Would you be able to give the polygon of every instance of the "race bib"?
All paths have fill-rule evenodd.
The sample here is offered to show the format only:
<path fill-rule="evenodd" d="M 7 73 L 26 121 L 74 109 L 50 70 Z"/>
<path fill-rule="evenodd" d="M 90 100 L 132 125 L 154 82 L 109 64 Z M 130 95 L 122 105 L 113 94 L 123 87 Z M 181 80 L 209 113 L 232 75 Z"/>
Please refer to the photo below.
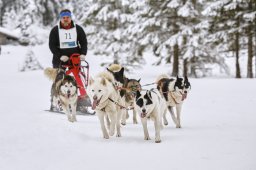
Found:
<path fill-rule="evenodd" d="M 77 47 L 77 35 L 76 26 L 70 29 L 61 29 L 59 25 L 58 29 L 59 27 L 59 33 L 60 49 L 70 48 L 74 48 Z"/>

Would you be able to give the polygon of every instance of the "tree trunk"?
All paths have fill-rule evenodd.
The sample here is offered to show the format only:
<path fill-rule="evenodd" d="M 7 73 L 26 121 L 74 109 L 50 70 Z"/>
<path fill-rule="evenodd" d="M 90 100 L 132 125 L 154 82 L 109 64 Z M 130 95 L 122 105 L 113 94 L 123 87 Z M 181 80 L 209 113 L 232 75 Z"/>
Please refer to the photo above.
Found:
<path fill-rule="evenodd" d="M 254 29 L 254 55 L 255 69 L 254 75 L 256 78 L 256 18 L 254 21 L 254 27 L 253 25 Z M 253 11 L 256 11 L 256 3 L 254 0 L 254 6 Z"/>
<path fill-rule="evenodd" d="M 3 24 L 3 18 L 5 10 L 4 11 L 5 7 L 5 3 L 4 2 L 0 0 L 0 26 L 4 25 Z"/>
<path fill-rule="evenodd" d="M 254 37 L 255 35 L 254 40 L 254 54 L 255 68 L 255 72 L 254 73 L 256 78 L 256 21 L 255 19 L 254 30 Z M 256 9 L 256 5 L 255 3 L 255 7 Z"/>
<path fill-rule="evenodd" d="M 247 70 L 247 78 L 253 78 L 253 68 L 252 66 L 253 62 L 252 64 L 253 60 L 252 62 L 253 56 L 253 31 L 252 33 L 253 29 L 253 23 L 249 21 L 249 25 L 247 30 L 248 44 L 248 55 Z M 248 10 L 251 11 L 253 10 L 253 5 L 252 0 L 250 0 L 248 6 Z"/>
<path fill-rule="evenodd" d="M 48 4 L 48 0 L 46 0 L 43 5 L 44 5 L 45 11 L 42 15 L 43 17 L 43 25 L 45 26 L 49 25 L 49 24 L 51 21 L 51 14 L 49 10 Z"/>
<path fill-rule="evenodd" d="M 252 23 L 251 23 L 248 28 L 247 37 L 248 35 L 248 55 L 247 70 L 247 78 L 253 78 L 253 69 L 252 65 L 253 53 L 253 40 L 252 27 Z"/>
<path fill-rule="evenodd" d="M 188 75 L 188 58 L 187 58 L 183 60 L 183 75 L 184 77 Z"/>
<path fill-rule="evenodd" d="M 114 52 L 114 59 L 113 63 L 115 64 L 119 64 L 119 60 L 117 59 L 119 59 L 118 54 L 117 52 Z"/>
<path fill-rule="evenodd" d="M 178 44 L 175 44 L 174 46 L 174 50 L 173 65 L 172 76 L 177 76 L 179 73 L 179 48 Z"/>
<path fill-rule="evenodd" d="M 236 61 L 236 78 L 241 78 L 240 66 L 239 59 L 239 49 L 240 51 L 239 46 L 239 32 L 237 32 L 235 36 L 235 47 Z"/>

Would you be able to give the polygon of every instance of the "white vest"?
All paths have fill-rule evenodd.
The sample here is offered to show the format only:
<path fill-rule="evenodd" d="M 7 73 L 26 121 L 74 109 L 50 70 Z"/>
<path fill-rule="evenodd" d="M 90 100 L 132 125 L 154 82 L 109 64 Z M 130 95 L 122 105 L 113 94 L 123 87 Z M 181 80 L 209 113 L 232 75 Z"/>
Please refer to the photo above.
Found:
<path fill-rule="evenodd" d="M 59 39 L 60 45 L 60 49 L 73 48 L 77 47 L 77 35 L 76 26 L 74 22 L 74 27 L 70 29 L 64 29 L 60 27 L 60 22 L 58 25 Z"/>

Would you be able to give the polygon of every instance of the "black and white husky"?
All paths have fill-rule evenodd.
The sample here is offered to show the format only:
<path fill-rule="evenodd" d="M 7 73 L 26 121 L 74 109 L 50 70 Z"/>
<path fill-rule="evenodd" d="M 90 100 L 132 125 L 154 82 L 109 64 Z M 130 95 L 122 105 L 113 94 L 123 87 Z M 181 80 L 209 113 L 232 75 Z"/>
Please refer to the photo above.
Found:
<path fill-rule="evenodd" d="M 43 71 L 47 77 L 53 81 L 53 84 L 51 90 L 51 106 L 50 110 L 56 110 L 60 105 L 64 112 L 67 116 L 69 121 L 72 122 L 77 121 L 76 116 L 76 111 L 78 95 L 77 92 L 78 88 L 75 79 L 71 76 L 65 74 L 64 70 L 60 69 L 51 68 L 47 68 Z"/>
<path fill-rule="evenodd" d="M 147 120 L 150 119 L 154 121 L 155 131 L 155 141 L 156 143 L 160 143 L 161 141 L 160 135 L 160 131 L 162 128 L 162 117 L 164 113 L 165 111 L 166 113 L 166 104 L 163 98 L 160 93 L 156 90 L 150 90 L 145 91 L 137 91 L 136 98 L 136 103 L 135 108 L 137 113 L 139 113 L 139 117 L 141 118 L 142 126 L 143 124 L 144 135 L 144 139 L 146 140 L 150 140 L 150 139 L 147 126 Z"/>
<path fill-rule="evenodd" d="M 158 77 L 156 82 L 157 84 L 157 88 L 161 94 L 164 98 L 166 102 L 167 106 L 173 120 L 176 125 L 176 128 L 181 128 L 180 118 L 181 114 L 182 106 L 183 102 L 187 97 L 188 92 L 190 91 L 191 87 L 190 83 L 187 77 L 181 78 L 177 76 L 176 78 L 170 78 L 170 77 L 166 75 L 162 75 Z M 166 125 L 168 125 L 168 122 L 166 118 L 166 113 L 164 113 L 163 117 L 165 126 Z M 175 107 L 177 116 L 176 117 L 173 108 L 174 107 Z"/>

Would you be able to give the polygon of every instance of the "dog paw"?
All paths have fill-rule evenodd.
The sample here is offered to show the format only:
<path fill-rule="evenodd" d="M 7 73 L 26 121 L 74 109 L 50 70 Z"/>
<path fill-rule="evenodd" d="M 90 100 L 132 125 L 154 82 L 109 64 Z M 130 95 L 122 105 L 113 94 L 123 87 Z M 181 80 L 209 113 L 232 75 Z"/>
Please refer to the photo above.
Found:
<path fill-rule="evenodd" d="M 121 136 L 120 132 L 119 134 L 117 133 L 116 137 L 121 137 Z"/>
<path fill-rule="evenodd" d="M 161 143 L 161 139 L 157 139 L 156 138 L 155 143 Z"/>
<path fill-rule="evenodd" d="M 75 119 L 70 119 L 69 121 L 73 123 L 78 121 Z"/>
<path fill-rule="evenodd" d="M 103 136 L 104 137 L 102 138 L 109 139 L 109 134 L 108 136 L 107 134 Z"/>
<path fill-rule="evenodd" d="M 144 140 L 151 140 L 149 136 L 145 137 L 144 136 Z"/>
<path fill-rule="evenodd" d="M 113 136 L 115 132 L 114 131 L 110 131 L 109 134 L 111 136 Z"/>
<path fill-rule="evenodd" d="M 69 122 L 73 122 L 73 119 L 70 117 L 68 117 L 68 120 Z"/>
<path fill-rule="evenodd" d="M 77 121 L 76 117 L 73 117 L 73 121 L 76 122 L 77 122 Z"/>
<path fill-rule="evenodd" d="M 167 126 L 168 124 L 168 122 L 164 122 L 164 125 Z"/>
<path fill-rule="evenodd" d="M 181 125 L 176 125 L 176 128 L 181 128 Z"/>
<path fill-rule="evenodd" d="M 126 124 L 126 122 L 121 122 L 121 123 L 124 127 Z"/>

